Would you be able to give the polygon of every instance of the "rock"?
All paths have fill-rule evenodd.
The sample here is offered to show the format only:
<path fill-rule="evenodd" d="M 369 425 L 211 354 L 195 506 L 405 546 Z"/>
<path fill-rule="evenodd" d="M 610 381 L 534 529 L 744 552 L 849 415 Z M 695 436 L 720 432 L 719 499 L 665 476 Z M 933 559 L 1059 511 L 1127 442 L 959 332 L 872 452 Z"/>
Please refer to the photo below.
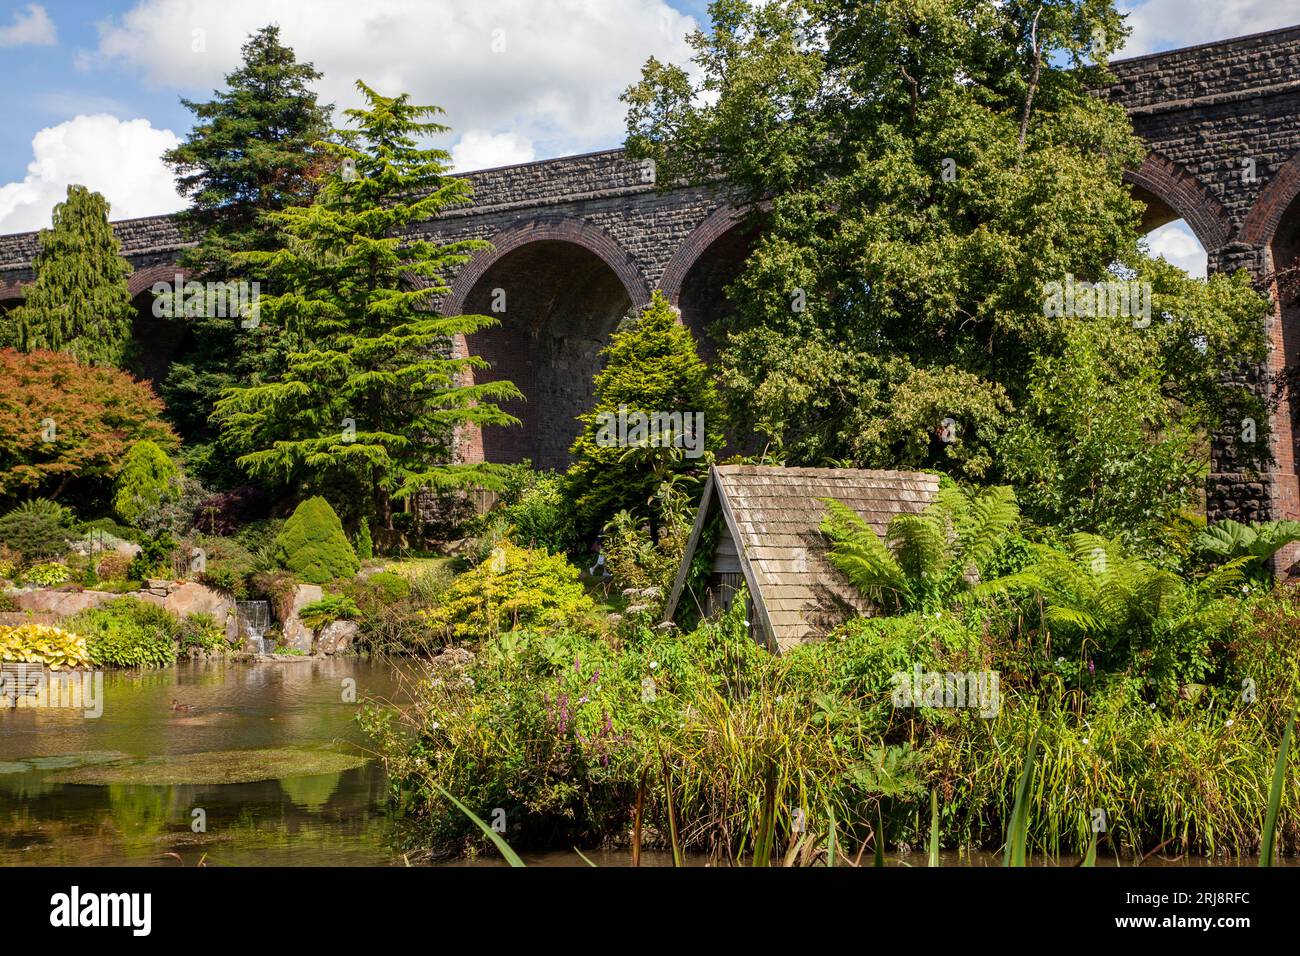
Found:
<path fill-rule="evenodd" d="M 121 593 L 90 590 L 25 590 L 8 592 L 18 610 L 62 618 L 127 597 L 133 597 L 161 607 L 179 617 L 200 613 L 211 614 L 231 635 L 231 622 L 234 617 L 234 604 L 226 595 L 195 582 L 176 584 L 168 582 L 171 586 L 163 593 L 158 589 Z"/>
<path fill-rule="evenodd" d="M 170 591 L 165 600 L 163 606 L 172 613 L 182 617 L 202 613 L 215 617 L 220 624 L 224 624 L 228 615 L 234 615 L 234 603 L 227 595 L 196 582 L 184 582 Z"/>
<path fill-rule="evenodd" d="M 308 604 L 321 600 L 323 596 L 323 590 L 320 585 L 298 584 L 294 592 L 287 617 L 282 623 L 283 642 L 286 646 L 310 654 L 312 647 L 312 631 L 298 617 L 300 609 Z"/>
<path fill-rule="evenodd" d="M 106 604 L 123 596 L 117 593 L 88 590 L 70 591 L 40 589 L 7 592 L 18 610 L 52 615 L 60 618 L 70 616 L 85 610 Z"/>
<path fill-rule="evenodd" d="M 322 629 L 317 646 L 318 653 L 328 655 L 348 653 L 352 648 L 355 637 L 359 630 L 359 626 L 355 621 L 340 620 L 331 623 Z"/>
<path fill-rule="evenodd" d="M 475 654 L 461 647 L 450 647 L 444 649 L 430 659 L 430 666 L 436 669 L 450 669 L 464 666 L 475 660 Z"/>

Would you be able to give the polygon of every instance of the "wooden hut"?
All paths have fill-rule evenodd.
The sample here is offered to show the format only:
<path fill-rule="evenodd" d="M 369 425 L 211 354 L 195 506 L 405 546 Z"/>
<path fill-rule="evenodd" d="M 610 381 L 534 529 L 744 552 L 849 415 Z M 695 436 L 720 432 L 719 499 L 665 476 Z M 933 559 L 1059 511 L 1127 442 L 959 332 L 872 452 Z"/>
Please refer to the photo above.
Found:
<path fill-rule="evenodd" d="M 866 609 L 861 597 L 826 558 L 828 543 L 820 528 L 826 513 L 825 498 L 835 498 L 859 514 L 878 534 L 884 535 L 890 518 L 901 512 L 918 512 L 932 500 L 939 486 L 938 476 L 916 472 L 737 465 L 712 466 L 694 525 L 665 613 L 665 620 L 675 620 L 688 612 L 709 617 L 726 609 L 743 583 L 747 587 L 750 609 L 747 616 L 756 641 L 777 652 L 804 641 L 819 639 L 847 618 Z M 690 574 L 697 553 L 706 548 L 710 555 L 706 574 Z"/>

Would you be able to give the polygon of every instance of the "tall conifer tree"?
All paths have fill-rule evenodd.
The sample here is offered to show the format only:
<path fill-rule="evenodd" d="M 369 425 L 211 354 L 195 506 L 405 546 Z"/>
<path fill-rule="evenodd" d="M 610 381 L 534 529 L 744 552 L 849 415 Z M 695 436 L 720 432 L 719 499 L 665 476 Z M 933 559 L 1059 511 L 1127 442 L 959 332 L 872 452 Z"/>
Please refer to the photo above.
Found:
<path fill-rule="evenodd" d="M 322 76 L 310 63 L 298 63 L 294 51 L 281 42 L 279 27 L 272 25 L 255 32 L 242 48 L 243 64 L 226 76 L 226 87 L 207 102 L 181 101 L 197 120 L 186 141 L 163 156 L 176 173 L 178 190 L 193 203 L 181 218 L 183 228 L 196 243 L 181 258 L 181 265 L 209 281 L 257 281 L 267 293 L 269 276 L 251 263 L 234 261 L 235 252 L 277 249 L 278 229 L 265 214 L 311 201 L 325 157 L 314 145 L 327 134 L 332 107 L 319 104 L 311 85 Z M 207 480 L 221 485 L 238 478 L 230 457 L 214 446 L 218 429 L 208 420 L 222 391 L 236 384 L 265 381 L 283 370 L 283 331 L 267 323 L 251 327 L 238 316 L 218 317 L 187 317 L 188 336 L 161 389 L 175 421 L 191 448 L 191 466 Z"/>
<path fill-rule="evenodd" d="M 119 366 L 129 337 L 134 313 L 126 280 L 133 269 L 121 255 L 121 246 L 109 223 L 109 205 L 102 195 L 75 184 L 68 187 L 66 200 L 54 208 L 52 227 L 41 232 L 34 268 L 37 277 L 22 306 L 15 310 L 13 320 L 18 347 L 24 351 L 43 349 L 67 352 L 90 364 Z"/>
<path fill-rule="evenodd" d="M 581 535 L 592 536 L 617 512 L 624 509 L 638 516 L 647 516 L 647 503 L 664 480 L 674 475 L 699 475 L 723 445 L 719 400 L 708 369 L 698 355 L 695 340 L 662 292 L 658 292 L 633 324 L 615 333 L 602 353 L 606 364 L 595 377 L 596 407 L 579 418 L 584 428 L 570 448 L 574 461 L 567 474 L 567 485 L 576 510 Z M 652 527 L 657 527 L 656 515 L 649 511 Z"/>
<path fill-rule="evenodd" d="M 454 439 L 460 426 L 515 424 L 494 402 L 521 397 L 510 382 L 468 383 L 470 372 L 486 364 L 476 356 L 454 357 L 449 345 L 457 338 L 496 324 L 489 316 L 439 316 L 428 309 L 448 289 L 444 278 L 485 243 L 471 240 L 443 245 L 409 235 L 414 227 L 469 199 L 471 188 L 466 179 L 446 177 L 449 155 L 443 150 L 421 147 L 418 141 L 447 129 L 432 119 L 441 109 L 410 104 L 408 95 L 388 98 L 357 81 L 367 106 L 345 113 L 355 128 L 336 132 L 337 142 L 322 145 L 338 162 L 311 206 L 268 214 L 281 229 L 284 248 L 278 252 L 251 251 L 240 259 L 259 269 L 273 267 L 276 286 L 289 291 L 262 299 L 261 318 L 287 330 L 291 345 L 285 373 L 271 383 L 229 389 L 218 403 L 214 418 L 222 423 L 224 440 L 243 453 L 238 462 L 256 477 L 309 483 L 350 504 L 368 499 L 382 526 L 391 528 L 392 502 L 431 489 L 496 485 L 499 479 L 494 466 L 454 463 Z"/>

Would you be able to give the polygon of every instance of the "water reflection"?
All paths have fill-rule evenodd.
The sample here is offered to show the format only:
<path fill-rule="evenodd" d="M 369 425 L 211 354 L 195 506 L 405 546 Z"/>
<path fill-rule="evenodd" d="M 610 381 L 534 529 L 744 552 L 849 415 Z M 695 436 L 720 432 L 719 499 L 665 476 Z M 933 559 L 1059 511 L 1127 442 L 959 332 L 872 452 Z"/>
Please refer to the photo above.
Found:
<path fill-rule="evenodd" d="M 58 771 L 93 763 L 168 754 L 330 744 L 353 751 L 365 744 L 356 722 L 357 698 L 389 699 L 398 684 L 391 667 L 353 660 L 308 660 L 283 664 L 189 663 L 158 671 L 106 674 L 104 716 L 87 720 L 79 712 L 25 709 L 0 712 L 0 865 L 177 865 L 177 859 L 188 865 L 385 865 L 402 862 L 389 848 L 383 775 L 374 762 L 346 772 L 237 784 L 193 786 L 73 785 L 50 781 Z"/>

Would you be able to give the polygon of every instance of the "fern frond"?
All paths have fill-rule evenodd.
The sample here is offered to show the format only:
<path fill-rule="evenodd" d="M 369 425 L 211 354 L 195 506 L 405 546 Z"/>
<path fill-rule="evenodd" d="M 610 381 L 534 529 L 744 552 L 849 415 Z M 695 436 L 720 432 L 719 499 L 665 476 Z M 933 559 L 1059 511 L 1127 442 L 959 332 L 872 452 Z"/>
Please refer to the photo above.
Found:
<path fill-rule="evenodd" d="M 901 605 L 911 596 L 911 588 L 907 576 L 886 545 L 869 525 L 851 509 L 835 499 L 823 499 L 827 507 L 827 515 L 820 527 L 833 544 L 827 556 L 832 565 L 842 572 L 852 586 L 877 601 L 887 592 L 892 592 L 895 600 Z"/>

